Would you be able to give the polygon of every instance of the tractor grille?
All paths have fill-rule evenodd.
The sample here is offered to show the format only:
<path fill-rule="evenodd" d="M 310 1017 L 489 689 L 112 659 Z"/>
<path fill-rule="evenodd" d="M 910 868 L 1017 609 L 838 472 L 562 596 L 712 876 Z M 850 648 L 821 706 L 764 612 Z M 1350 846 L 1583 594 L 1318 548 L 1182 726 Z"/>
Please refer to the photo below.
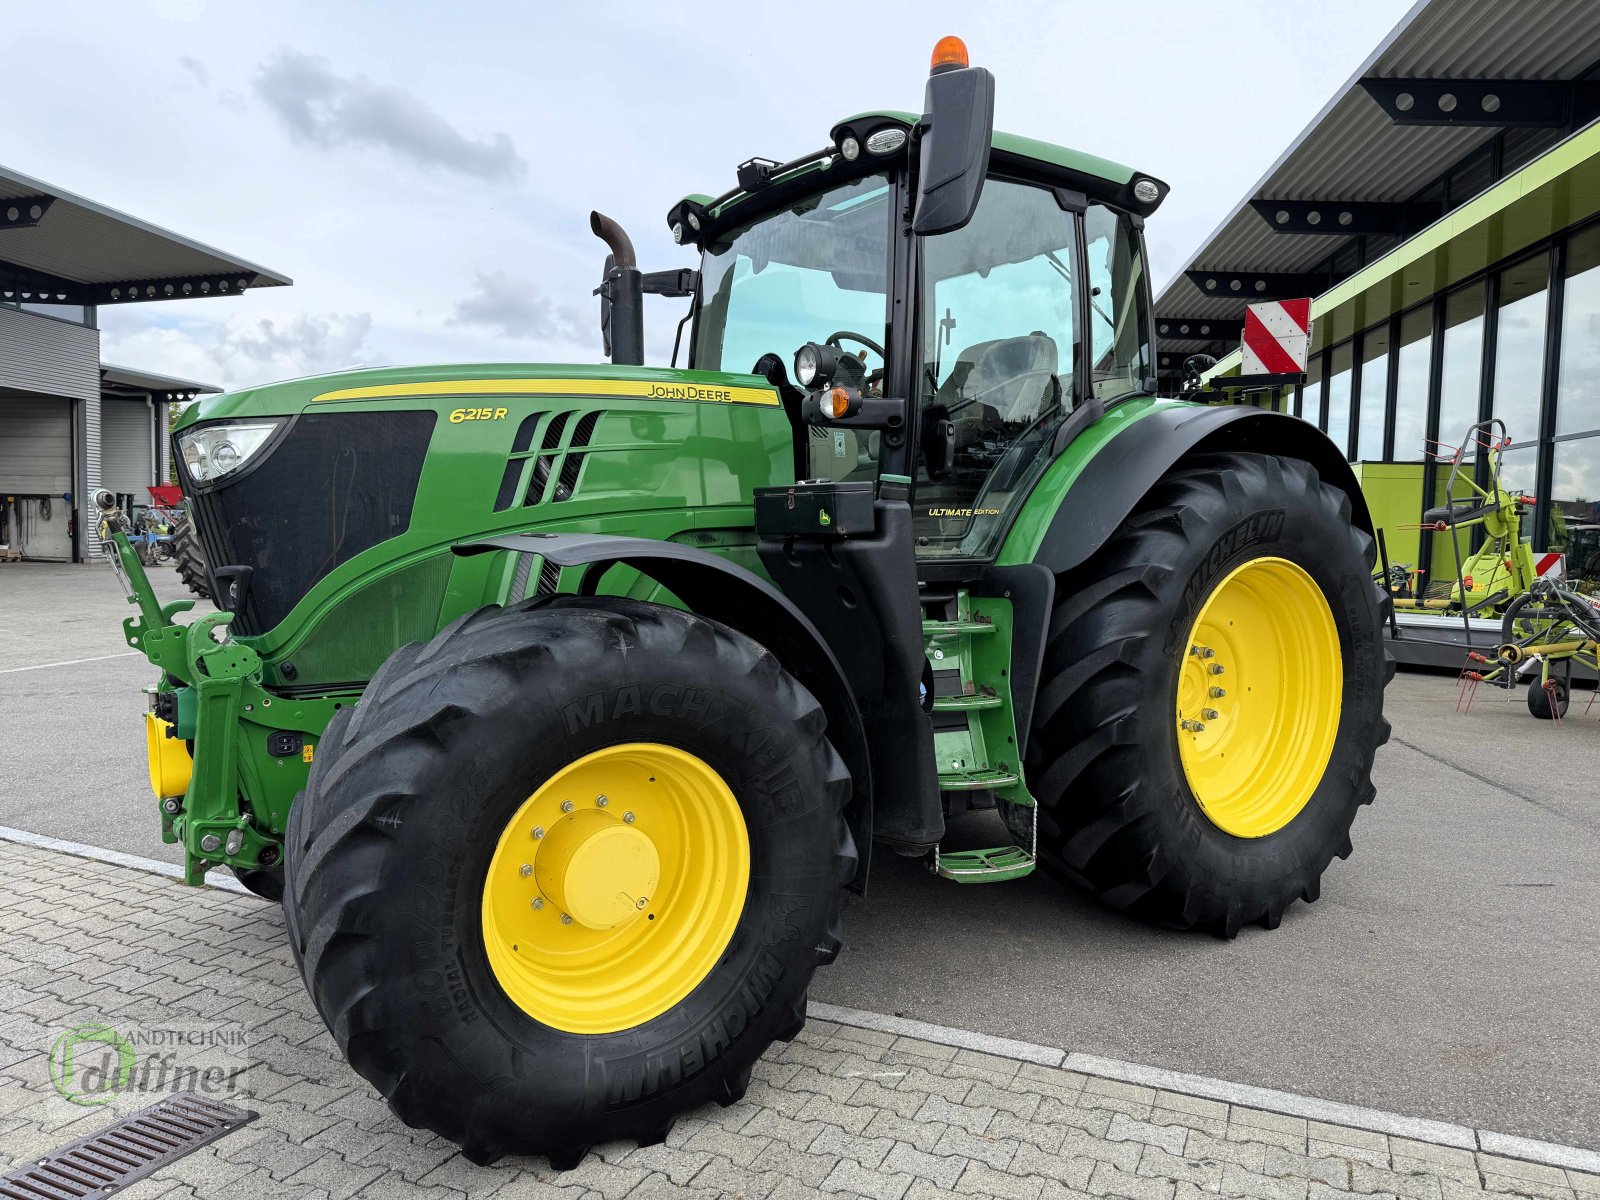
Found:
<path fill-rule="evenodd" d="M 115 1122 L 102 1130 L 0 1177 L 0 1196 L 10 1200 L 76 1200 L 113 1195 L 173 1161 L 188 1154 L 256 1119 L 255 1113 L 204 1098 L 193 1093 L 180 1093 Z"/>
<path fill-rule="evenodd" d="M 245 605 L 235 618 L 235 633 L 260 634 L 276 626 L 319 580 L 359 553 L 408 530 L 414 500 L 436 415 L 427 411 L 312 413 L 299 416 L 263 459 L 213 488 L 201 490 L 186 486 L 201 542 L 213 569 L 230 564 L 252 568 Z"/>
<path fill-rule="evenodd" d="M 364 684 L 395 649 L 412 641 L 427 641 L 437 631 L 439 611 L 452 565 L 452 555 L 445 551 L 368 582 L 323 617 L 300 646 L 280 663 L 269 665 L 269 682 L 292 691 L 321 690 L 336 684 Z"/>
<path fill-rule="evenodd" d="M 518 505 L 527 506 L 561 502 L 568 499 L 576 492 L 586 454 L 602 414 L 596 410 L 580 414 L 569 410 L 531 415 L 523 421 L 513 442 L 512 456 L 504 471 L 494 511 L 505 511 Z M 532 448 L 536 433 L 539 444 L 537 451 Z"/>

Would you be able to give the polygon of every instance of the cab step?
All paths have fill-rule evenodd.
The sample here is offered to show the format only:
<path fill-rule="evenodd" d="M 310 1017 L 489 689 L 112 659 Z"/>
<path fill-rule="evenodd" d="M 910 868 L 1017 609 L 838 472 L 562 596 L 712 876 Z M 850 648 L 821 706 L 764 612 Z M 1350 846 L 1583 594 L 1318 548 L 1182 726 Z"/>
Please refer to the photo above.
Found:
<path fill-rule="evenodd" d="M 1036 865 L 1035 857 L 1020 847 L 1008 846 L 999 848 L 941 852 L 934 852 L 934 870 L 939 876 L 960 883 L 980 883 L 1001 882 L 1022 877 L 1032 873 Z"/>
<path fill-rule="evenodd" d="M 924 638 L 935 638 L 992 634 L 995 630 L 994 623 L 987 621 L 959 620 L 947 621 L 923 619 L 921 628 Z"/>
<path fill-rule="evenodd" d="M 975 768 L 946 771 L 938 773 L 939 788 L 943 791 L 976 791 L 1008 787 L 1020 782 L 1020 776 L 1015 772 L 986 766 Z"/>
<path fill-rule="evenodd" d="M 935 697 L 932 708 L 936 712 L 965 712 L 990 709 L 1001 707 L 1004 702 L 1000 696 L 978 693 Z"/>

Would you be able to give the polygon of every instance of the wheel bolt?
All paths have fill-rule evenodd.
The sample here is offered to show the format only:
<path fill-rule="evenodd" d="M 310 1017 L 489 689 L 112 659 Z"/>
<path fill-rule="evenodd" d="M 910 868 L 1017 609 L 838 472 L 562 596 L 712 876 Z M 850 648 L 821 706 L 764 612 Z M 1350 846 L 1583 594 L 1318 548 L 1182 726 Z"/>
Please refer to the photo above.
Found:
<path fill-rule="evenodd" d="M 648 901 L 646 897 L 640 897 L 636 902 L 636 908 L 642 911 L 647 905 Z"/>
<path fill-rule="evenodd" d="M 537 897 L 531 901 L 531 907 L 535 910 L 541 910 L 544 906 L 544 902 L 543 898 Z"/>
<path fill-rule="evenodd" d="M 630 811 L 625 813 L 623 819 L 625 823 L 631 824 L 635 822 L 636 818 L 633 812 Z"/>
<path fill-rule="evenodd" d="M 564 925 L 569 926 L 573 923 L 573 919 L 570 914 L 563 913 L 561 916 L 561 923 Z"/>
<path fill-rule="evenodd" d="M 597 797 L 596 801 L 597 807 L 605 807 L 608 805 L 609 801 L 607 796 L 602 794 Z"/>
<path fill-rule="evenodd" d="M 533 869 L 530 864 L 525 863 L 520 866 L 520 874 L 524 877 L 528 877 L 532 875 Z"/>
<path fill-rule="evenodd" d="M 543 826 L 535 826 L 532 831 L 532 836 L 535 840 L 542 839 L 545 833 Z"/>
<path fill-rule="evenodd" d="M 1208 692 L 1212 698 L 1222 698 L 1226 696 L 1226 690 L 1220 687 L 1211 687 Z"/>
<path fill-rule="evenodd" d="M 1202 709 L 1202 715 L 1205 720 L 1209 721 L 1218 719 L 1220 715 L 1218 710 L 1210 708 Z"/>
<path fill-rule="evenodd" d="M 574 809 L 574 803 L 570 800 L 566 800 L 561 803 L 561 811 L 568 813 L 572 812 Z"/>
<path fill-rule="evenodd" d="M 1215 663 L 1210 666 L 1209 670 L 1212 675 L 1220 675 L 1224 674 L 1224 667 L 1220 664 L 1215 664 Z"/>

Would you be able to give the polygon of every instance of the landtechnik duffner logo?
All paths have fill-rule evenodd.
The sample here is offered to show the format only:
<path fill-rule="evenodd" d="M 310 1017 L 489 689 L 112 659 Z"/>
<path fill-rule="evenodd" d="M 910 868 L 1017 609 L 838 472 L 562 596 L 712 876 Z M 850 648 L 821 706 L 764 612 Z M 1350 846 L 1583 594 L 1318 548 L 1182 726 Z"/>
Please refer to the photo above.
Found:
<path fill-rule="evenodd" d="M 251 1065 L 246 1057 L 249 1036 L 243 1026 L 206 1026 L 135 1027 L 123 1032 L 103 1024 L 81 1024 L 67 1029 L 56 1038 L 49 1052 L 49 1077 L 58 1094 L 76 1105 L 102 1106 L 125 1094 L 172 1094 L 192 1092 L 208 1096 L 230 1095 L 240 1090 L 240 1079 Z"/>

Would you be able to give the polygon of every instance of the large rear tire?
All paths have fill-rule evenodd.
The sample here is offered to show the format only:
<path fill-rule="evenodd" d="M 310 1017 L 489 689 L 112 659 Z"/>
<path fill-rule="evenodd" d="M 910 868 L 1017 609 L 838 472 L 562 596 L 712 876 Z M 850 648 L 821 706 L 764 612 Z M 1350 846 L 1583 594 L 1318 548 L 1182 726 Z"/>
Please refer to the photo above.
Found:
<path fill-rule="evenodd" d="M 175 518 L 172 525 L 172 539 L 170 543 L 174 565 L 185 586 L 195 595 L 203 600 L 213 600 L 205 559 L 192 524 L 186 513 Z"/>
<path fill-rule="evenodd" d="M 1038 801 L 1038 852 L 1046 870 L 1092 889 L 1104 902 L 1151 921 L 1231 937 L 1247 922 L 1274 928 L 1292 901 L 1317 899 L 1323 873 L 1334 856 L 1347 857 L 1354 813 L 1375 796 L 1370 776 L 1374 752 L 1388 737 L 1381 696 L 1390 670 L 1380 636 L 1386 590 L 1372 579 L 1372 540 L 1351 524 L 1348 498 L 1303 462 L 1258 453 L 1210 454 L 1184 460 L 1157 485 L 1090 561 L 1060 579 L 1026 763 L 1029 788 Z"/>
<path fill-rule="evenodd" d="M 291 809 L 287 839 L 287 927 L 310 996 L 354 1068 L 380 1091 L 404 1122 L 445 1135 L 481 1164 L 509 1153 L 546 1155 L 557 1168 L 575 1165 L 593 1144 L 614 1139 L 660 1142 L 683 1110 L 742 1097 L 753 1064 L 774 1039 L 791 1039 L 804 1023 L 806 991 L 814 969 L 837 954 L 840 887 L 853 873 L 856 853 L 842 813 L 850 783 L 816 700 L 758 644 L 712 621 L 640 601 L 562 596 L 468 614 L 423 647 L 405 646 L 380 669 L 355 709 L 339 713 L 324 734 L 307 788 Z"/>

